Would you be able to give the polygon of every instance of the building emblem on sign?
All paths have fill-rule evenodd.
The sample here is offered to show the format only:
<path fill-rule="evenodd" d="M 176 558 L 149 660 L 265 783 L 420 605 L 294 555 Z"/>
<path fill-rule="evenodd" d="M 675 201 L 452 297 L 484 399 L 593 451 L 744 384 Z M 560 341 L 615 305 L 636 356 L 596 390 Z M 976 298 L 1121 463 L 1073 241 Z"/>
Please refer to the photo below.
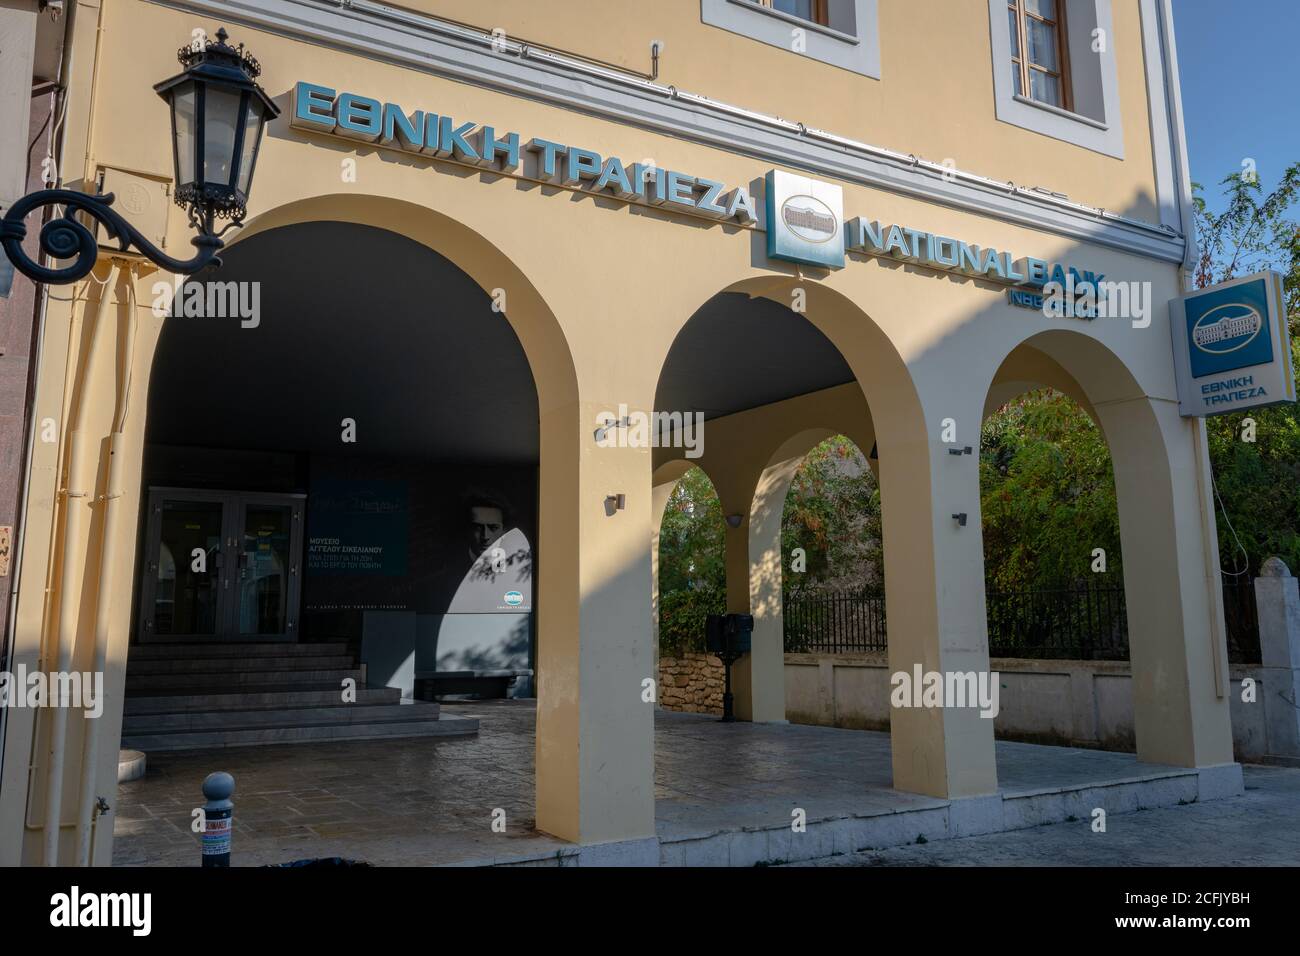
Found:
<path fill-rule="evenodd" d="M 1270 363 L 1274 357 L 1272 338 L 1265 327 L 1264 316 L 1270 312 L 1268 282 L 1264 277 L 1249 281 L 1201 291 L 1200 295 L 1185 298 L 1185 333 L 1188 346 L 1190 368 L 1193 378 L 1201 378 L 1233 370 Z"/>
<path fill-rule="evenodd" d="M 800 237 L 810 242 L 825 242 L 834 239 L 839 233 L 837 218 L 824 203 L 812 196 L 797 196 L 786 200 L 781 209 L 781 217 L 787 227 Z"/>
<path fill-rule="evenodd" d="M 512 607 L 521 605 L 523 602 L 523 596 L 521 592 L 516 590 L 506 592 L 504 596 L 505 603 Z"/>
<path fill-rule="evenodd" d="M 844 267 L 845 244 L 843 240 L 843 194 L 840 186 L 773 169 L 766 176 L 767 249 L 769 258 L 835 269 Z"/>
<path fill-rule="evenodd" d="M 1210 354 L 1224 354 L 1246 347 L 1256 338 L 1263 326 L 1263 320 L 1258 311 L 1248 305 L 1239 302 L 1216 307 L 1196 322 L 1192 332 L 1192 342 L 1195 347 Z"/>

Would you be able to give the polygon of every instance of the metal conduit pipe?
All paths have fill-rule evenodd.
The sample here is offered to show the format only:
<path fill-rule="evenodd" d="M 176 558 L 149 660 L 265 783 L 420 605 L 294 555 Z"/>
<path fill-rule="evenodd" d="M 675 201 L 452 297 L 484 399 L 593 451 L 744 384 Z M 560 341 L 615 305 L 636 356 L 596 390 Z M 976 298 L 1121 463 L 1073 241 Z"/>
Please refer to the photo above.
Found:
<path fill-rule="evenodd" d="M 64 521 L 59 572 L 55 585 L 58 598 L 57 647 L 57 673 L 70 672 L 78 622 L 77 610 L 79 591 L 70 585 L 85 510 L 78 499 L 86 498 L 86 492 L 76 490 L 82 455 L 81 424 L 90 399 L 89 390 L 83 387 L 79 391 L 78 402 L 67 439 L 68 449 L 64 506 Z M 58 866 L 67 729 L 67 707 L 55 706 L 51 710 L 52 720 L 43 829 L 43 861 L 46 866 Z M 96 309 L 95 325 L 85 360 L 81 365 L 83 375 L 88 374 L 104 334 L 109 301 L 119 270 L 117 262 L 113 260 Z"/>
<path fill-rule="evenodd" d="M 97 565 L 96 611 L 93 636 L 93 674 L 104 674 L 107 666 L 108 639 L 114 566 L 111 551 L 117 536 L 120 512 L 117 503 L 120 496 L 120 455 L 117 450 L 125 425 L 133 356 L 136 320 L 134 294 L 135 271 L 131 268 L 128 278 L 128 310 L 123 347 L 125 362 L 116 392 L 113 427 L 107 443 L 108 467 L 102 500 L 103 506 L 102 534 Z M 98 811 L 97 783 L 98 779 L 100 730 L 103 714 L 96 718 L 88 718 L 84 738 L 81 775 L 82 784 L 77 823 L 77 866 L 88 866 L 91 862 Z"/>

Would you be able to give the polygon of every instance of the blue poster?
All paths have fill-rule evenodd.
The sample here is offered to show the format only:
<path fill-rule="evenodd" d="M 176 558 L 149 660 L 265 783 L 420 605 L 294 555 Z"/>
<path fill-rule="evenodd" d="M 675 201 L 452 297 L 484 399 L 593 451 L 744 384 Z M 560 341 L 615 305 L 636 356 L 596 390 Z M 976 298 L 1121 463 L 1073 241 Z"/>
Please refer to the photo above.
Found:
<path fill-rule="evenodd" d="M 407 575 L 410 528 L 408 488 L 405 482 L 327 479 L 314 482 L 308 501 L 307 570 L 314 574 L 403 576 Z"/>

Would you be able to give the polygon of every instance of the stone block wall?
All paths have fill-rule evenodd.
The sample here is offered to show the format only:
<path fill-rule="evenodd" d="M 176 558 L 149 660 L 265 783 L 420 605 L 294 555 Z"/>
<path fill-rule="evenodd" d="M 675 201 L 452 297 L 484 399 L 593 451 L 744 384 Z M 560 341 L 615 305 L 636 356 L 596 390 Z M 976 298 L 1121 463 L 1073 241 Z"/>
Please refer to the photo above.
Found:
<path fill-rule="evenodd" d="M 724 683 L 724 668 L 716 657 L 702 653 L 688 652 L 677 658 L 659 658 L 659 703 L 665 710 L 721 715 Z"/>

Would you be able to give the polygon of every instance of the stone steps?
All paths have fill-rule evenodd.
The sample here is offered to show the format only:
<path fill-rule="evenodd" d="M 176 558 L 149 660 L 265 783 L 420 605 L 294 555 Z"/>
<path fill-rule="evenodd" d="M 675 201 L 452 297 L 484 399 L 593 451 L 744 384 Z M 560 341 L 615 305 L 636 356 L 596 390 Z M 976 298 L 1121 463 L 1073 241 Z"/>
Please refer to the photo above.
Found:
<path fill-rule="evenodd" d="M 303 708 L 190 711 L 138 714 L 124 717 L 123 735 L 174 733 L 231 729 L 264 729 L 276 727 L 309 726 L 332 724 L 397 722 L 416 720 L 436 720 L 439 716 L 439 704 L 411 701 L 386 704 L 340 704 Z"/>
<path fill-rule="evenodd" d="M 351 678 L 360 686 L 365 682 L 365 667 L 323 669 L 319 670 L 212 671 L 177 674 L 168 673 L 135 675 L 128 664 L 126 691 L 128 695 L 142 691 L 164 691 L 168 693 L 182 693 L 203 691 L 237 693 L 247 688 L 269 685 L 281 686 L 310 685 L 327 685 L 341 691 L 343 680 Z"/>
<path fill-rule="evenodd" d="M 444 718 L 342 723 L 145 734 L 123 734 L 122 747 L 143 751 L 147 753 L 182 750 L 197 750 L 241 746 L 387 738 L 460 736 L 477 733 L 478 720 L 470 718 L 448 717 Z"/>
<path fill-rule="evenodd" d="M 129 651 L 122 747 L 145 752 L 203 749 L 264 744 L 473 734 L 477 731 L 477 719 L 441 718 L 437 703 L 403 701 L 397 688 L 366 688 L 366 667 L 357 663 L 344 642 L 299 643 L 245 643 L 138 644 Z M 355 680 L 355 702 L 343 702 L 344 680 Z"/>
<path fill-rule="evenodd" d="M 147 660 L 175 660 L 189 658 L 232 658 L 247 659 L 265 657 L 301 657 L 346 655 L 349 647 L 345 641 L 333 642 L 298 643 L 276 642 L 235 642 L 229 643 L 205 642 L 161 644 L 133 644 L 129 650 L 128 663 L 133 664 Z"/>
<path fill-rule="evenodd" d="M 255 692 L 225 693 L 152 691 L 147 695 L 126 697 L 124 713 L 128 716 L 150 714 L 233 710 L 284 709 L 337 706 L 342 703 L 341 688 L 335 685 L 300 685 L 287 687 L 259 687 Z M 397 703 L 400 699 L 400 691 L 395 688 L 369 688 L 358 686 L 356 693 L 356 704 L 383 705 Z"/>
<path fill-rule="evenodd" d="M 217 657 L 188 657 L 176 659 L 146 659 L 129 662 L 129 675 L 137 677 L 148 675 L 247 672 L 253 671 L 298 672 L 309 668 L 313 671 L 337 669 L 346 670 L 356 666 L 352 655 L 342 654 L 333 656 L 287 657 L 260 656 L 252 659 L 243 659 L 229 656 Z"/>

